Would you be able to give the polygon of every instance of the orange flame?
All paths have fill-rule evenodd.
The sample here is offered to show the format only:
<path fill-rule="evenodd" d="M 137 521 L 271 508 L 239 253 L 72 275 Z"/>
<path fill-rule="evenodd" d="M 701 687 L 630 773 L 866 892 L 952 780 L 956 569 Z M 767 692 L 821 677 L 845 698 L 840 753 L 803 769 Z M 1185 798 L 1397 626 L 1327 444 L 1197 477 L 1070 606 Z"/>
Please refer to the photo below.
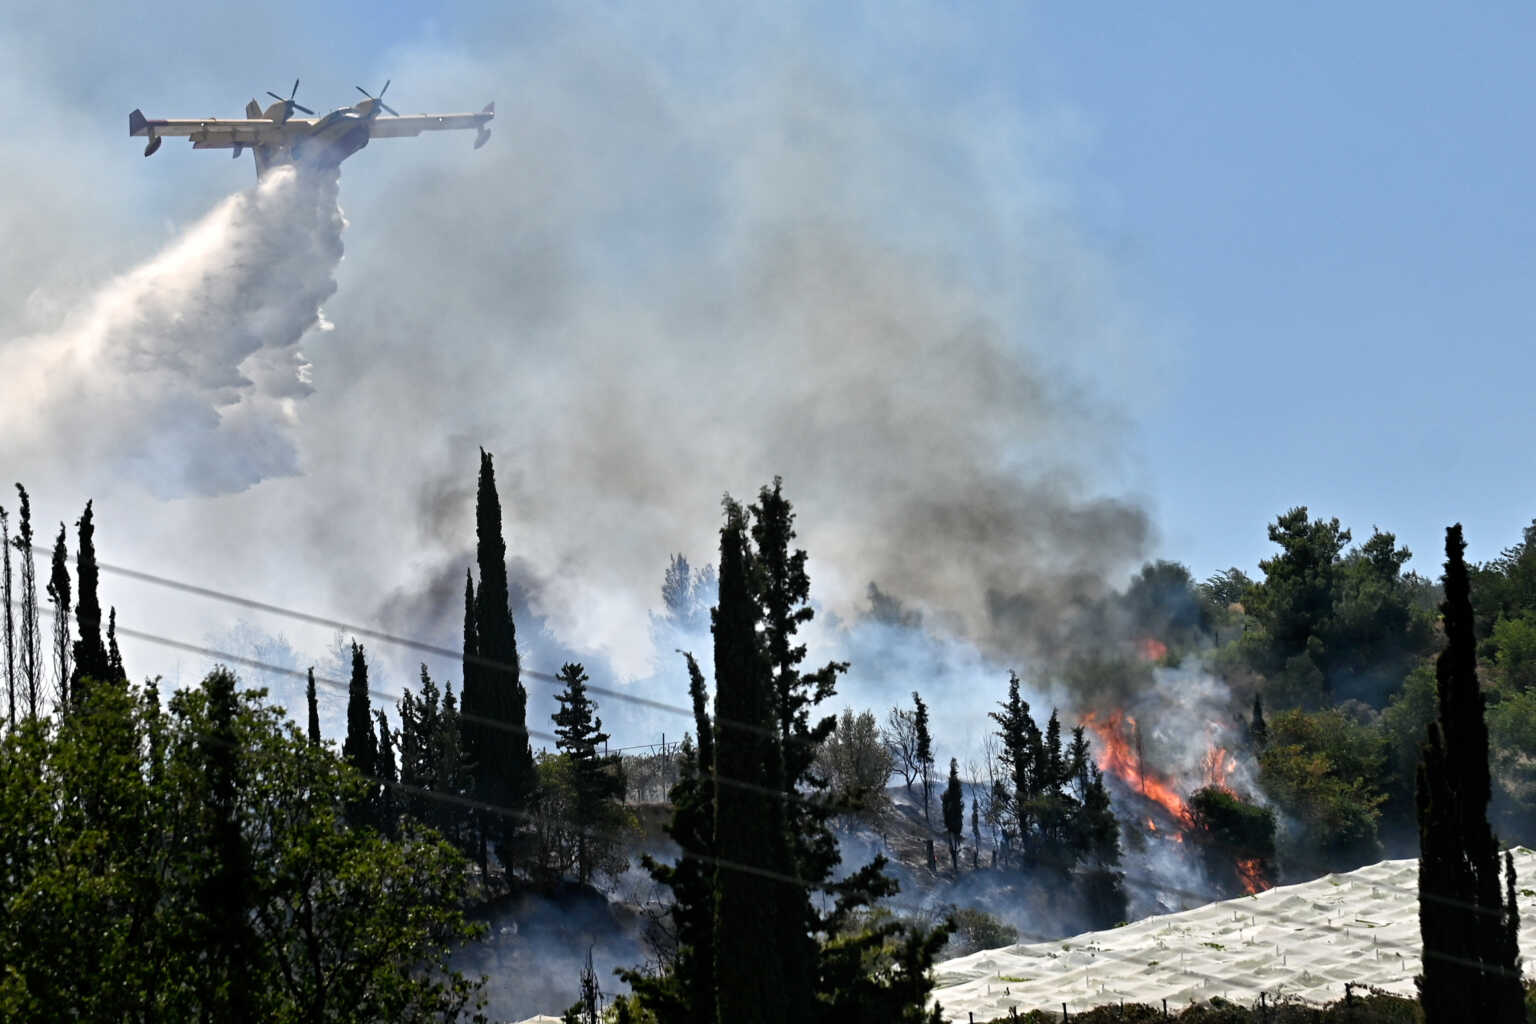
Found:
<path fill-rule="evenodd" d="M 1102 720 L 1093 711 L 1084 715 L 1081 723 L 1099 738 L 1098 766 L 1101 770 L 1118 778 L 1167 810 L 1178 822 L 1188 822 L 1187 805 L 1168 779 L 1144 769 L 1134 743 L 1136 724 L 1134 717 L 1115 710 Z"/>
<path fill-rule="evenodd" d="M 1166 657 L 1168 653 L 1167 645 L 1158 639 L 1151 637 L 1144 637 L 1138 643 L 1138 652 L 1143 661 L 1154 662 L 1162 662 Z"/>
<path fill-rule="evenodd" d="M 1238 875 L 1247 894 L 1255 894 L 1271 888 L 1272 884 L 1265 878 L 1261 862 L 1258 858 L 1238 859 L 1236 866 Z"/>
<path fill-rule="evenodd" d="M 1207 784 L 1231 792 L 1228 781 L 1236 769 L 1235 761 L 1227 750 L 1218 746 L 1213 746 L 1204 757 L 1202 765 Z"/>

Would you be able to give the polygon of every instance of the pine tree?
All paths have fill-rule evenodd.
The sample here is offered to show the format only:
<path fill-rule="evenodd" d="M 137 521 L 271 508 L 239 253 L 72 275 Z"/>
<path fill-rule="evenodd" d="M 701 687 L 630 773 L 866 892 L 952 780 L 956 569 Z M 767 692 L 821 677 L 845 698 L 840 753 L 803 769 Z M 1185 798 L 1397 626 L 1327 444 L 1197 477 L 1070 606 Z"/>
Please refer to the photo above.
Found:
<path fill-rule="evenodd" d="M 957 760 L 952 757 L 947 787 L 941 798 L 943 818 L 948 838 L 953 871 L 958 871 L 958 853 L 964 830 L 964 795 L 958 772 Z"/>
<path fill-rule="evenodd" d="M 686 656 L 700 742 L 697 755 L 686 741 L 680 781 L 671 794 L 675 811 L 669 831 L 683 851 L 678 863 L 670 868 L 645 859 L 653 877 L 673 890 L 676 955 L 659 976 L 625 972 L 639 1003 L 661 1023 L 728 1022 L 928 1021 L 924 1003 L 932 985 L 929 968 L 948 934 L 947 926 L 928 932 L 864 915 L 878 900 L 897 891 L 895 882 L 883 874 L 884 857 L 833 882 L 840 857 L 829 824 L 837 806 L 811 768 L 816 747 L 836 728 L 832 715 L 811 725 L 810 710 L 833 693 L 842 662 L 803 674 L 804 645 L 795 643 L 796 630 L 811 618 L 804 551 L 789 549 L 794 536 L 792 511 L 777 482 L 760 492 L 749 544 L 746 512 L 729 497 L 725 498 L 718 578 L 718 602 L 712 612 L 716 681 L 714 722 L 707 716 L 704 681 L 692 656 Z M 811 897 L 825 896 L 824 911 Z"/>
<path fill-rule="evenodd" d="M 56 706 L 61 716 L 70 709 L 71 649 L 69 618 L 72 600 L 70 579 L 67 568 L 66 528 L 62 522 L 53 550 L 50 577 L 46 590 L 53 607 L 53 640 L 52 649 L 56 690 Z"/>
<path fill-rule="evenodd" d="M 3 635 L 0 640 L 3 645 L 4 667 L 4 678 L 6 690 L 8 727 L 13 730 L 16 724 L 17 692 L 15 623 L 13 612 L 12 575 L 10 555 L 11 544 L 7 511 L 0 506 L 0 601 L 3 605 L 3 627 Z"/>
<path fill-rule="evenodd" d="M 574 824 L 577 830 L 577 862 L 578 882 L 589 883 L 596 866 L 598 847 L 617 817 L 614 811 L 623 798 L 625 785 L 620 755 L 599 753 L 611 736 L 601 731 L 601 719 L 596 716 L 596 706 L 588 696 L 586 686 L 588 679 L 580 663 L 566 663 L 557 677 L 564 687 L 556 696 L 560 708 L 552 716 L 556 729 L 556 748 L 572 762 L 576 803 Z"/>
<path fill-rule="evenodd" d="M 407 688 L 396 705 L 399 718 L 400 757 L 399 772 L 404 794 L 404 812 L 417 820 L 426 822 L 429 814 L 427 794 L 438 790 L 437 772 L 441 759 L 442 729 L 440 700 L 437 687 L 424 663 L 420 665 L 420 694 L 415 695 Z"/>
<path fill-rule="evenodd" d="M 365 779 L 374 779 L 377 774 L 377 745 L 370 705 L 367 667 L 363 647 L 354 640 L 351 645 L 352 665 L 347 708 L 347 731 L 342 750 L 343 759 Z M 348 807 L 348 819 L 355 825 L 368 823 L 374 801 L 368 797 Z M 369 794 L 373 792 L 370 784 Z"/>
<path fill-rule="evenodd" d="M 22 703 L 26 718 L 35 719 L 42 711 L 42 669 L 41 638 L 39 626 L 34 553 L 34 537 L 31 521 L 29 495 L 19 482 L 16 486 L 19 496 L 18 533 L 12 544 L 20 556 L 20 613 L 18 672 L 22 686 Z"/>
<path fill-rule="evenodd" d="M 733 1024 L 787 1024 L 808 1019 L 808 1012 L 800 1012 L 810 972 L 788 973 L 785 962 L 800 964 L 804 956 L 793 939 L 785 949 L 782 917 L 799 918 L 797 903 L 803 896 L 790 881 L 792 867 L 784 821 L 783 763 L 778 744 L 780 713 L 758 629 L 761 614 L 748 577 L 752 570 L 743 509 L 727 497 L 721 539 L 718 604 L 713 613 L 716 684 L 716 892 L 715 965 L 718 999 L 716 1020 Z"/>
<path fill-rule="evenodd" d="M 752 509 L 754 550 L 744 558 L 761 622 L 761 646 L 771 677 L 771 704 L 778 722 L 778 791 L 788 857 L 787 878 L 779 885 L 775 916 L 765 924 L 775 931 L 775 972 L 790 984 L 769 1008 L 789 1020 L 890 1020 L 927 1019 L 922 1000 L 931 985 L 926 966 L 947 933 L 943 926 L 927 934 L 896 922 L 873 925 L 858 922 L 858 913 L 899 888 L 885 873 L 883 856 L 833 882 L 841 857 L 830 823 L 839 806 L 813 769 L 815 754 L 837 726 L 832 714 L 812 723 L 811 711 L 835 693 L 837 677 L 849 668 L 845 662 L 830 662 L 807 673 L 800 670 L 807 648 L 795 640 L 799 628 L 813 619 L 806 552 L 794 546 L 794 512 L 777 477 L 771 486 L 762 488 Z M 726 604 L 724 544 L 720 572 L 722 614 Z M 723 738 L 728 715 L 721 709 L 717 724 Z M 811 898 L 818 893 L 827 898 L 825 911 Z M 716 758 L 723 764 L 726 746 L 722 737 Z M 772 759 L 762 783 L 774 782 Z M 724 693 L 725 681 L 719 677 L 716 691 Z"/>
<path fill-rule="evenodd" d="M 310 666 L 307 672 L 306 694 L 307 716 L 307 736 L 310 745 L 318 748 L 321 744 L 321 734 L 314 667 Z"/>
<path fill-rule="evenodd" d="M 914 722 L 916 745 L 916 757 L 923 794 L 923 808 L 925 822 L 931 830 L 931 779 L 934 760 L 927 707 L 917 691 L 913 691 L 912 696 L 914 704 Z"/>
<path fill-rule="evenodd" d="M 449 682 L 444 688 L 435 748 L 437 755 L 436 766 L 433 773 L 435 792 L 457 797 L 467 796 L 472 790 L 472 779 L 462 752 L 462 727 L 459 702 Z M 471 816 L 457 801 L 435 800 L 429 814 L 428 822 L 441 834 L 467 853 L 475 853 Z"/>
<path fill-rule="evenodd" d="M 1261 752 L 1268 745 L 1268 729 L 1263 710 L 1262 696 L 1255 692 L 1250 730 L 1250 735 L 1254 749 Z"/>
<path fill-rule="evenodd" d="M 1524 1020 L 1512 858 L 1505 857 L 1506 885 L 1500 891 L 1498 843 L 1485 816 L 1491 793 L 1484 702 L 1476 671 L 1476 639 L 1461 526 L 1447 528 L 1442 611 L 1446 644 L 1436 663 L 1438 718 L 1430 724 L 1417 778 L 1417 803 L 1421 848 L 1419 885 L 1423 959 L 1419 990 L 1427 1024 L 1466 1020 L 1513 1024 Z"/>
<path fill-rule="evenodd" d="M 74 645 L 74 665 L 70 685 L 76 704 L 81 698 L 80 688 L 82 678 L 98 682 L 117 682 L 112 673 L 108 652 L 101 636 L 102 616 L 98 593 L 99 572 L 96 560 L 92 504 L 89 500 L 78 522 L 77 573 L 78 596 L 76 616 L 79 638 Z"/>
<path fill-rule="evenodd" d="M 1014 838 L 1021 838 L 1031 829 L 1030 802 L 1036 761 L 1031 736 L 1038 732 L 1030 715 L 1029 704 L 1020 696 L 1020 681 L 1016 673 L 1010 673 L 1008 700 L 1000 705 L 1002 711 L 988 714 L 999 726 L 998 736 L 1001 742 L 1000 759 L 1013 786 L 1010 794 L 1004 781 L 998 779 L 997 792 L 1004 847 L 1003 856 L 1005 861 L 1011 852 L 1008 848 Z"/>

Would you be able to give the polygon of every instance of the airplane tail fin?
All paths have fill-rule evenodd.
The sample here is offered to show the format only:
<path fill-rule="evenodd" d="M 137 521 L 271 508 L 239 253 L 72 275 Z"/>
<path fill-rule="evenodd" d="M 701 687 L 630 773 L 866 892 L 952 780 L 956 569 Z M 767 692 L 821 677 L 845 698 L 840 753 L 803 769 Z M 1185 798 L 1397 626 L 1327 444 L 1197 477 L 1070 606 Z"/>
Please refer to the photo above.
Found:
<path fill-rule="evenodd" d="M 260 119 L 262 116 L 262 109 L 253 97 L 247 104 L 245 110 L 247 119 Z"/>
<path fill-rule="evenodd" d="M 130 130 L 130 137 L 147 134 L 147 120 L 140 109 L 135 109 L 130 114 L 129 120 Z"/>
<path fill-rule="evenodd" d="M 494 115 L 495 111 L 495 102 L 491 100 L 483 109 L 481 113 Z"/>

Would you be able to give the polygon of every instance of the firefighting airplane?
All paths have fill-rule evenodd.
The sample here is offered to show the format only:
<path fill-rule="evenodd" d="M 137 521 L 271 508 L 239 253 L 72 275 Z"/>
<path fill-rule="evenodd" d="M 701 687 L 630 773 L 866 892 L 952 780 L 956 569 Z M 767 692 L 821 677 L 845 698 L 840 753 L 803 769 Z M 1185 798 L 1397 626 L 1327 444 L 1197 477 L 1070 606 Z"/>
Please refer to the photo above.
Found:
<path fill-rule="evenodd" d="M 299 83 L 297 79 L 288 98 L 267 91 L 276 101 L 263 112 L 254 98 L 247 103 L 245 119 L 148 119 L 136 108 L 129 117 L 130 136 L 148 136 L 144 156 L 155 154 L 166 136 L 189 136 L 194 149 L 232 149 L 235 159 L 247 148 L 254 154 L 258 180 L 274 167 L 294 163 L 310 166 L 333 167 L 368 144 L 370 139 L 415 136 L 426 130 L 476 129 L 475 150 L 484 145 L 490 136 L 488 124 L 494 117 L 494 102 L 487 104 L 480 113 L 400 115 L 383 101 L 389 81 L 376 97 L 357 86 L 366 98 L 354 106 L 337 109 L 321 117 L 294 101 Z M 293 118 L 295 109 L 311 116 Z"/>

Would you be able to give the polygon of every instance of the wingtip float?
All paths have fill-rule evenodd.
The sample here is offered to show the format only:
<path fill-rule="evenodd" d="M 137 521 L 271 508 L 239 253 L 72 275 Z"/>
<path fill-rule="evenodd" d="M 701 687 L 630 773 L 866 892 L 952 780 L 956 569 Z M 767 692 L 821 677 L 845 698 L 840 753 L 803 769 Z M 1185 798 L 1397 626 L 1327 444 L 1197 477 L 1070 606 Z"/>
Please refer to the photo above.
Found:
<path fill-rule="evenodd" d="M 474 150 L 483 147 L 490 137 L 489 123 L 495 116 L 494 101 L 477 113 L 400 115 L 382 100 L 389 87 L 388 81 L 376 96 L 357 86 L 365 98 L 353 106 L 338 108 L 321 117 L 295 100 L 299 82 L 297 78 L 287 98 L 268 90 L 275 101 L 263 111 L 254 98 L 248 102 L 244 119 L 149 119 L 137 108 L 129 114 L 130 137 L 148 137 L 144 153 L 147 158 L 159 149 L 165 137 L 189 137 L 194 149 L 230 149 L 236 159 L 248 148 L 255 158 L 258 179 L 274 167 L 299 163 L 315 167 L 333 167 L 367 145 L 371 139 L 416 136 L 423 131 L 475 129 Z M 310 116 L 294 117 L 296 111 Z"/>

